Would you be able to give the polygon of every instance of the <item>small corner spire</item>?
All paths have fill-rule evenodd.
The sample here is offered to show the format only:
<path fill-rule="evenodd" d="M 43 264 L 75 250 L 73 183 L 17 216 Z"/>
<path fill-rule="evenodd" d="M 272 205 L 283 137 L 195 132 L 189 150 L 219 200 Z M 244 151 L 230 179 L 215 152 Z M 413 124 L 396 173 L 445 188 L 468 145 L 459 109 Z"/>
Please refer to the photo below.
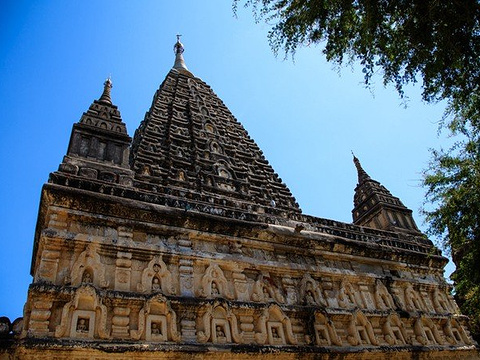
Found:
<path fill-rule="evenodd" d="M 352 151 L 353 161 L 357 170 L 358 176 L 358 184 L 361 184 L 366 181 L 371 179 L 370 177 L 362 167 L 360 162 L 359 160 Z"/>
<path fill-rule="evenodd" d="M 99 100 L 99 102 L 108 103 L 108 104 L 112 104 L 110 92 L 111 92 L 111 88 L 113 87 L 110 75 L 105 81 L 104 84 L 104 89 L 102 94 Z"/>
<path fill-rule="evenodd" d="M 187 68 L 183 57 L 184 47 L 182 43 L 180 41 L 180 37 L 183 35 L 177 34 L 176 37 L 177 37 L 177 41 L 174 46 L 175 60 L 175 62 L 173 68 L 178 70 L 180 69 L 187 70 L 188 72 L 188 68 Z"/>

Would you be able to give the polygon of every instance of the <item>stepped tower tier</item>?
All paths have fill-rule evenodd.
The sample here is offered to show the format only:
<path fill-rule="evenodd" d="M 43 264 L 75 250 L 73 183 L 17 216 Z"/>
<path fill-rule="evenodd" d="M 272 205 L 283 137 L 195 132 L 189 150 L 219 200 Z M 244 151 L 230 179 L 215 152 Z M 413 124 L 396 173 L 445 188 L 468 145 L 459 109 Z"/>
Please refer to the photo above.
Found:
<path fill-rule="evenodd" d="M 127 130 L 116 105 L 112 104 L 111 95 L 112 82 L 109 77 L 104 83 L 104 89 L 100 98 L 94 101 L 78 122 L 73 127 L 67 152 L 60 166 L 57 175 L 63 177 L 85 178 L 110 183 L 116 183 L 124 185 L 131 185 L 133 176 L 128 163 L 131 138 L 127 135 Z M 56 181 L 57 177 L 55 173 L 51 178 L 52 183 Z"/>
<path fill-rule="evenodd" d="M 358 177 L 358 183 L 355 189 L 354 200 L 354 208 L 352 212 L 354 224 L 372 228 L 386 230 L 416 234 L 420 234 L 412 215 L 412 211 L 403 205 L 399 198 L 394 196 L 382 185 L 377 181 L 372 179 L 365 171 L 362 167 L 357 157 L 353 156 L 354 163 L 357 169 Z"/>
<path fill-rule="evenodd" d="M 154 186 L 156 192 L 167 193 L 172 197 L 188 200 L 188 208 L 194 208 L 201 211 L 211 211 L 211 203 L 247 213 L 272 213 L 285 216 L 301 212 L 298 205 L 289 190 L 269 164 L 262 152 L 243 127 L 207 84 L 193 75 L 187 70 L 183 57 L 183 46 L 178 40 L 175 46 L 176 61 L 173 67 L 155 94 L 152 105 L 134 136 L 130 161 L 138 188 L 150 189 Z"/>

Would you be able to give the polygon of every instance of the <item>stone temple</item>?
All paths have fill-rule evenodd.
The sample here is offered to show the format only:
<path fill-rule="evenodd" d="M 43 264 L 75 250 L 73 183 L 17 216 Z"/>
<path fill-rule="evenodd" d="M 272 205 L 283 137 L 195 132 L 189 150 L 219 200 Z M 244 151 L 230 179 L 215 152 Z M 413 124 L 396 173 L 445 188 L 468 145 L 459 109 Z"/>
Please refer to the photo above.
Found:
<path fill-rule="evenodd" d="M 353 224 L 304 215 L 289 190 L 269 164 L 254 141 L 207 84 L 189 72 L 183 59 L 183 45 L 177 40 L 175 64 L 153 97 L 152 104 L 132 139 L 111 96 L 111 81 L 107 80 L 101 97 L 93 102 L 73 128 L 66 156 L 42 189 L 31 268 L 32 279 L 23 316 L 12 323 L 6 318 L 0 318 L 0 359 L 83 359 L 478 359 L 478 347 L 469 334 L 468 319 L 460 314 L 442 273 L 447 260 L 415 225 L 411 210 L 364 171 L 358 159 L 353 157 L 359 178 L 354 197 Z"/>

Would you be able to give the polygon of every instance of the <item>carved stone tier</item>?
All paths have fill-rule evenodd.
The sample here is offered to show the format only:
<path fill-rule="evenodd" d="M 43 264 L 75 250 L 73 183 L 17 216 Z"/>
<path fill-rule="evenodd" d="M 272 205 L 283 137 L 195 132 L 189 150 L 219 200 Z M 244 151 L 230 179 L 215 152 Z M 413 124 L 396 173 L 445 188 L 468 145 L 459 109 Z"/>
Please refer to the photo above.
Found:
<path fill-rule="evenodd" d="M 210 208 L 220 205 L 218 215 L 225 211 L 240 211 L 248 213 L 262 213 L 271 210 L 287 214 L 300 212 L 298 205 L 288 189 L 271 167 L 261 151 L 245 130 L 206 83 L 197 77 L 172 69 L 155 94 L 152 105 L 134 136 L 131 155 L 131 163 L 135 172 L 136 184 L 138 188 L 173 197 L 177 201 L 184 202 L 185 210 L 209 211 Z"/>
<path fill-rule="evenodd" d="M 400 199 L 394 196 L 382 185 L 378 181 L 371 179 L 362 167 L 358 159 L 354 155 L 354 162 L 357 168 L 358 176 L 358 183 L 355 189 L 354 202 L 354 209 L 352 210 L 353 220 L 355 224 L 373 228 L 398 232 L 404 232 L 416 235 L 421 235 L 413 218 L 411 210 L 404 206 Z"/>
<path fill-rule="evenodd" d="M 104 91 L 99 100 L 95 100 L 77 123 L 73 127 L 67 153 L 59 167 L 59 172 L 71 177 L 78 177 L 103 182 L 120 184 L 126 186 L 131 186 L 133 176 L 128 163 L 131 138 L 128 136 L 125 124 L 122 120 L 117 106 L 113 105 L 110 96 L 111 82 L 108 78 L 104 85 Z"/>
<path fill-rule="evenodd" d="M 225 351 L 250 353 L 279 351 L 287 359 L 290 351 L 301 353 L 303 358 L 334 358 L 333 354 L 343 353 L 347 359 L 354 354 L 381 358 L 390 352 L 400 359 L 436 357 L 437 352 L 456 358 L 475 358 L 475 346 L 466 326 L 466 318 L 460 315 L 442 275 L 445 258 L 407 248 L 394 250 L 390 245 L 317 231 L 308 223 L 300 223 L 306 230 L 296 231 L 299 222 L 284 222 L 280 225 L 248 222 L 162 206 L 146 207 L 141 202 L 90 192 L 82 192 L 82 202 L 73 202 L 80 190 L 48 183 L 43 189 L 37 238 L 36 258 L 33 266 L 35 283 L 30 287 L 25 315 L 24 340 L 40 339 L 46 349 L 55 348 L 63 338 L 77 345 L 86 341 L 105 342 L 106 350 L 110 341 L 121 341 L 114 353 L 128 342 L 143 342 L 145 359 L 153 353 L 172 351 L 181 359 L 184 352 Z M 388 238 L 390 233 L 378 231 L 376 235 Z M 60 217 L 64 220 L 61 226 L 57 225 Z"/>

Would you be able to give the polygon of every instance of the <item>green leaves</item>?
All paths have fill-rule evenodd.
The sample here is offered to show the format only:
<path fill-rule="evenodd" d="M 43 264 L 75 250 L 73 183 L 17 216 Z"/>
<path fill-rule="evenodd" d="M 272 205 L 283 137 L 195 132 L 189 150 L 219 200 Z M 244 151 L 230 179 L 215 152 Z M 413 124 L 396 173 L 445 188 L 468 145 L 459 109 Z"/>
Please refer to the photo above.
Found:
<path fill-rule="evenodd" d="M 480 140 L 477 129 L 468 122 L 454 122 L 450 125 L 451 131 L 464 138 L 447 151 L 432 151 L 432 160 L 428 168 L 424 173 L 424 185 L 427 189 L 426 204 L 434 205 L 432 210 L 423 210 L 430 227 L 428 232 L 440 239 L 443 246 L 450 251 L 457 268 L 452 277 L 455 283 L 456 296 L 463 313 L 471 317 L 472 331 L 473 336 L 480 334 L 480 185 Z"/>

